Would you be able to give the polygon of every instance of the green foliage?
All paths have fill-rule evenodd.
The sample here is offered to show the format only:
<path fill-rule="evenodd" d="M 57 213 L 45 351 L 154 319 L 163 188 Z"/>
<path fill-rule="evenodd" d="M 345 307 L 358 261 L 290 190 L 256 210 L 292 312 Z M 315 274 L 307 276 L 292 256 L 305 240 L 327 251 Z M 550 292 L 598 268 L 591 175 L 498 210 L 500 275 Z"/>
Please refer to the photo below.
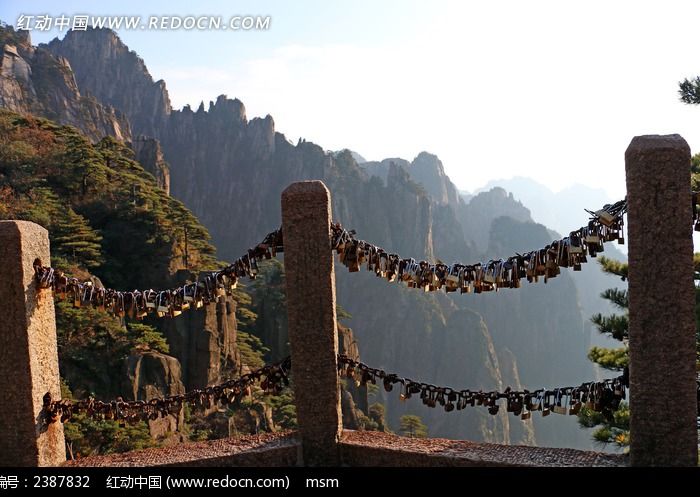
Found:
<path fill-rule="evenodd" d="M 9 25 L 2 21 L 0 21 L 0 46 L 1 46 L 7 43 L 16 45 L 22 42 L 21 41 L 20 34 L 15 30 L 13 26 Z"/>
<path fill-rule="evenodd" d="M 419 416 L 415 415 L 403 415 L 400 419 L 400 433 L 404 436 L 412 438 L 426 438 L 428 433 L 427 431 L 427 427 Z"/>
<path fill-rule="evenodd" d="M 105 285 L 120 289 L 162 287 L 172 284 L 171 273 L 183 267 L 184 229 L 188 231 L 189 268 L 193 270 L 210 269 L 216 265 L 208 233 L 182 203 L 168 196 L 157 184 L 154 178 L 135 161 L 131 149 L 111 137 L 93 144 L 72 127 L 0 110 L 0 219 L 21 219 L 33 221 L 48 229 L 51 241 L 52 265 L 82 279 L 91 276 L 86 270 L 93 271 Z M 152 350 L 168 353 L 169 348 L 164 338 L 155 328 L 139 323 L 130 323 L 127 328 L 119 319 L 92 308 L 74 308 L 69 302 L 59 302 L 56 307 L 60 368 L 62 375 L 81 399 L 89 395 L 102 399 L 113 398 L 123 393 L 123 373 L 125 360 L 133 352 Z M 128 450 L 152 444 L 145 424 L 123 427 L 112 421 L 96 421 L 77 417 L 67 428 L 73 448 L 82 455 Z"/>
<path fill-rule="evenodd" d="M 622 290 L 615 288 L 605 290 L 601 295 L 602 298 L 608 300 L 625 313 L 605 316 L 598 314 L 591 317 L 591 321 L 595 324 L 600 333 L 609 335 L 614 339 L 622 341 L 628 338 L 629 321 L 628 314 L 629 301 L 627 290 Z M 604 368 L 614 370 L 622 370 L 628 363 L 628 352 L 626 347 L 613 349 L 594 347 L 589 351 L 588 358 Z M 620 276 L 623 280 L 627 280 L 628 270 L 628 264 L 601 256 L 599 263 L 603 271 L 609 274 Z"/>
<path fill-rule="evenodd" d="M 613 414 L 612 420 L 606 419 L 603 414 L 584 407 L 579 413 L 578 421 L 581 426 L 588 428 L 599 427 L 593 432 L 593 437 L 595 441 L 603 445 L 612 443 L 621 448 L 626 448 L 629 444 L 629 423 L 630 415 L 629 404 L 622 402 L 620 406 Z"/>
<path fill-rule="evenodd" d="M 607 316 L 603 316 L 600 314 L 596 314 L 591 317 L 591 321 L 596 325 L 600 333 L 611 335 L 614 339 L 621 340 L 628 338 L 628 330 L 629 324 L 627 315 L 618 315 L 614 314 Z M 606 292 L 600 294 L 605 298 Z"/>
<path fill-rule="evenodd" d="M 387 425 L 386 427 L 385 412 L 385 406 L 378 402 L 377 402 L 370 405 L 368 411 L 369 419 L 373 421 L 376 425 L 376 431 L 389 432 Z"/>
<path fill-rule="evenodd" d="M 681 82 L 679 84 L 679 89 L 678 91 L 681 101 L 687 104 L 700 104 L 700 75 L 690 80 L 686 78 Z"/>
<path fill-rule="evenodd" d="M 117 422 L 112 420 L 95 420 L 83 414 L 73 415 L 69 423 L 64 424 L 64 430 L 68 457 L 73 459 L 93 455 L 126 452 L 155 446 L 158 444 L 152 439 L 147 424 L 142 421 L 135 424 L 121 425 Z M 62 379 L 61 388 L 63 398 L 73 398 L 67 384 Z"/>
<path fill-rule="evenodd" d="M 358 424 L 359 430 L 370 431 L 379 431 L 379 426 L 377 422 L 360 411 L 358 409 Z"/>
<path fill-rule="evenodd" d="M 157 444 L 150 435 L 149 429 L 145 422 L 141 421 L 133 425 L 129 424 L 122 426 L 112 420 L 96 420 L 82 414 L 73 417 L 70 423 L 64 424 L 67 447 L 74 458 L 83 457 L 91 455 L 117 453 L 157 446 Z"/>
<path fill-rule="evenodd" d="M 284 429 L 296 429 L 298 426 L 296 414 L 296 408 L 294 404 L 293 389 L 291 388 L 285 388 L 280 395 L 274 396 L 267 396 L 267 401 L 273 410 L 273 419 L 276 425 Z"/>
<path fill-rule="evenodd" d="M 627 347 L 623 347 L 615 349 L 593 346 L 588 353 L 588 358 L 593 362 L 608 370 L 619 371 L 623 370 L 629 363 L 629 356 Z"/>
<path fill-rule="evenodd" d="M 207 231 L 185 207 L 158 187 L 154 178 L 132 159 L 133 155 L 129 148 L 112 138 L 106 138 L 93 145 L 71 126 L 59 126 L 47 120 L 20 116 L 0 109 L 0 217 L 6 219 L 26 219 L 39 223 L 48 229 L 51 237 L 53 256 L 68 264 L 91 269 L 108 285 L 115 288 L 135 288 L 168 285 L 171 271 L 184 266 L 184 228 L 188 233 L 189 269 L 196 270 L 214 268 L 215 262 Z"/>
<path fill-rule="evenodd" d="M 139 323 L 128 323 L 127 328 L 128 332 L 127 337 L 131 343 L 135 344 L 138 349 L 143 350 L 150 350 L 160 352 L 165 354 L 169 353 L 169 346 L 165 338 L 160 331 L 152 326 Z"/>
<path fill-rule="evenodd" d="M 96 231 L 92 229 L 83 216 L 76 213 L 69 205 L 63 212 L 59 211 L 52 225 L 52 237 L 51 241 L 52 247 L 56 247 L 54 251 L 58 256 L 62 256 L 70 263 L 92 269 L 99 267 L 103 261 L 100 242 L 102 238 Z"/>
<path fill-rule="evenodd" d="M 263 346 L 261 339 L 256 336 L 246 332 L 238 331 L 237 343 L 242 363 L 254 369 L 262 366 L 265 364 L 264 355 L 269 349 Z"/>
<path fill-rule="evenodd" d="M 336 313 L 338 321 L 352 319 L 352 315 L 343 308 L 338 304 L 336 304 Z"/>
<path fill-rule="evenodd" d="M 620 406 L 613 414 L 613 419 L 608 419 L 602 414 L 587 408 L 582 408 L 578 415 L 578 420 L 581 426 L 590 428 L 597 427 L 593 434 L 593 439 L 597 442 L 603 444 L 613 443 L 622 449 L 629 445 L 629 406 L 622 402 Z M 629 320 L 628 316 L 629 300 L 627 291 L 613 288 L 605 290 L 600 296 L 609 301 L 624 313 L 605 316 L 598 314 L 591 317 L 591 321 L 595 324 L 600 333 L 607 334 L 618 341 L 625 341 L 629 335 Z M 629 364 L 629 354 L 627 346 L 615 348 L 592 347 L 588 354 L 588 358 L 593 362 L 608 370 L 621 371 Z M 626 280 L 628 276 L 628 264 L 602 257 L 598 260 L 602 269 L 606 273 L 620 276 L 622 280 Z"/>
<path fill-rule="evenodd" d="M 238 327 L 237 344 L 240 354 L 241 362 L 251 368 L 256 368 L 264 365 L 270 350 L 264 343 L 261 337 L 265 336 L 265 327 L 274 327 L 271 333 L 275 337 L 281 333 L 286 335 L 286 320 L 284 329 L 280 329 L 280 323 L 260 320 L 260 316 L 273 317 L 286 316 L 286 297 L 284 285 L 284 269 L 282 263 L 276 259 L 259 262 L 259 272 L 256 279 L 245 285 L 239 284 L 232 294 L 237 304 L 237 321 Z M 271 395 L 258 392 L 254 394 L 256 401 L 268 404 L 272 409 L 272 418 L 277 427 L 285 429 L 293 429 L 297 427 L 296 409 L 294 404 L 293 387 L 284 389 L 280 395 Z M 251 408 L 245 403 L 240 407 L 234 407 L 233 416 L 242 408 Z M 279 357 L 285 355 L 283 351 L 277 351 Z"/>
<path fill-rule="evenodd" d="M 601 295 L 602 298 L 609 301 L 619 309 L 624 311 L 628 309 L 629 307 L 628 291 L 615 288 L 611 288 L 605 290 Z"/>
<path fill-rule="evenodd" d="M 700 152 L 691 157 L 691 188 L 694 192 L 700 190 Z"/>
<path fill-rule="evenodd" d="M 597 258 L 602 270 L 607 273 L 619 276 L 624 282 L 628 277 L 628 264 L 602 256 Z"/>
<path fill-rule="evenodd" d="M 72 304 L 65 301 L 61 301 L 56 303 L 57 338 L 61 372 L 73 389 L 83 397 L 90 394 L 104 398 L 109 398 L 119 394 L 119 387 L 113 371 L 121 371 L 123 362 L 134 345 L 128 339 L 126 331 L 117 318 L 92 308 L 74 308 Z"/>

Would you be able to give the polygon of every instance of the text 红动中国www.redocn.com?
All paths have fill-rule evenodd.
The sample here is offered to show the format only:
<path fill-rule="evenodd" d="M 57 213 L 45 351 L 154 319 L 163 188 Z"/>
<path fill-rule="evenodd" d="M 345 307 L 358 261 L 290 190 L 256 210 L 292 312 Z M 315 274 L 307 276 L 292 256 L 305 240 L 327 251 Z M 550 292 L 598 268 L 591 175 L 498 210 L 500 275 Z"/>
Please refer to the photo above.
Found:
<path fill-rule="evenodd" d="M 61 31 L 73 30 L 78 31 L 106 28 L 114 30 L 184 30 L 188 31 L 197 30 L 261 31 L 269 30 L 271 25 L 271 16 L 251 15 L 233 15 L 228 17 L 212 15 L 190 16 L 117 16 L 65 15 L 55 16 L 43 14 L 21 14 L 16 20 L 16 29 L 31 31 L 49 31 L 53 29 Z"/>

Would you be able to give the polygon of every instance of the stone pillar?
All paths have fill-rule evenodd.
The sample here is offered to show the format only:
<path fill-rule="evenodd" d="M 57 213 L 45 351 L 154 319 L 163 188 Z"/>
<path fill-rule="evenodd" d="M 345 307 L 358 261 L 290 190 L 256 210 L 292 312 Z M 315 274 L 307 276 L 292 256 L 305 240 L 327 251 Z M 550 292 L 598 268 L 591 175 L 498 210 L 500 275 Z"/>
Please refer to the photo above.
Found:
<path fill-rule="evenodd" d="M 329 191 L 321 181 L 306 181 L 292 184 L 282 194 L 282 222 L 289 334 L 296 407 L 303 452 L 303 464 L 309 466 L 334 466 L 339 464 L 338 442 L 342 428 L 339 386 L 337 371 L 338 340 L 337 335 L 334 264 L 330 238 L 331 205 Z"/>
<path fill-rule="evenodd" d="M 628 210 L 629 266 L 629 319 L 631 439 L 631 464 L 637 466 L 696 466 L 698 455 L 696 419 L 697 412 L 695 356 L 695 295 L 693 277 L 692 205 L 690 187 L 690 150 L 685 140 L 679 135 L 651 135 L 634 137 L 625 154 Z"/>
<path fill-rule="evenodd" d="M 54 305 L 51 290 L 38 290 L 35 283 L 33 265 L 37 258 L 47 265 L 50 259 L 48 232 L 39 225 L 24 221 L 0 221 L 0 259 L 4 268 L 0 288 L 0 384 L 2 388 L 3 409 L 0 415 L 0 466 L 55 466 L 65 461 L 65 444 L 63 427 L 60 422 L 46 425 L 41 415 L 44 395 L 49 391 L 53 399 L 60 399 L 60 386 Z"/>

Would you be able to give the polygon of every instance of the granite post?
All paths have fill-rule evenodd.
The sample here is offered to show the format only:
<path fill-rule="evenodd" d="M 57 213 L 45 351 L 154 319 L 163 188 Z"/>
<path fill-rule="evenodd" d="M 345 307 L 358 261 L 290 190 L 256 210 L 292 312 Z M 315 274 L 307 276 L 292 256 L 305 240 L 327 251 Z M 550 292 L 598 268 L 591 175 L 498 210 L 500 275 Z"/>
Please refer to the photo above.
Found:
<path fill-rule="evenodd" d="M 40 290 L 35 283 L 33 265 L 36 259 L 48 265 L 50 258 L 48 233 L 42 226 L 26 221 L 0 221 L 0 259 L 4 268 L 0 290 L 0 383 L 2 387 L 3 411 L 0 415 L 0 466 L 55 466 L 65 461 L 65 444 L 63 427 L 60 422 L 47 425 L 42 416 L 43 397 L 48 391 L 54 399 L 60 399 L 60 386 L 54 306 L 51 290 Z"/>
<path fill-rule="evenodd" d="M 696 466 L 698 458 L 696 418 L 697 414 L 695 320 L 695 294 L 693 278 L 692 208 L 690 185 L 690 148 L 680 135 L 650 135 L 634 137 L 625 153 L 628 210 L 629 266 L 629 341 L 630 363 L 630 450 L 631 464 L 637 466 Z"/>
<path fill-rule="evenodd" d="M 291 184 L 282 194 L 282 222 L 289 334 L 296 407 L 303 454 L 303 464 L 307 466 L 336 466 L 340 463 L 338 442 L 342 428 L 339 382 L 337 371 L 338 340 L 337 335 L 334 264 L 330 238 L 331 208 L 329 191 L 321 181 L 305 181 Z"/>

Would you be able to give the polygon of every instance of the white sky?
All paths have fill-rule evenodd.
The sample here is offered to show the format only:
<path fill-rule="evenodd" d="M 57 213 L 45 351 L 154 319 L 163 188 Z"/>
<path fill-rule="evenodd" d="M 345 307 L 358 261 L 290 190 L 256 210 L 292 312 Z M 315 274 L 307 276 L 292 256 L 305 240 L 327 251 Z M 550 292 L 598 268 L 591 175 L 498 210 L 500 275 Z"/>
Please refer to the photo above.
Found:
<path fill-rule="evenodd" d="M 13 25 L 19 13 L 158 15 L 216 14 L 226 16 L 236 13 L 272 15 L 270 31 L 254 33 L 121 31 L 123 40 L 143 57 L 155 79 L 165 78 L 174 107 L 212 100 L 220 93 L 243 100 L 250 118 L 272 114 L 278 130 L 295 142 L 300 136 L 327 149 L 352 148 L 370 160 L 396 156 L 411 159 L 424 149 L 440 156 L 451 179 L 462 189 L 472 190 L 492 179 L 526 175 L 556 190 L 575 182 L 605 188 L 614 199 L 624 195 L 624 152 L 633 135 L 678 132 L 685 137 L 694 153 L 700 151 L 700 106 L 686 106 L 678 101 L 677 82 L 700 73 L 700 1 L 632 2 L 537 2 L 365 1 L 225 2 L 199 1 L 194 8 L 191 3 L 122 1 L 118 3 L 62 2 L 59 9 L 49 1 L 23 2 L 2 0 L 0 19 Z M 32 33 L 36 43 L 63 33 Z"/>

